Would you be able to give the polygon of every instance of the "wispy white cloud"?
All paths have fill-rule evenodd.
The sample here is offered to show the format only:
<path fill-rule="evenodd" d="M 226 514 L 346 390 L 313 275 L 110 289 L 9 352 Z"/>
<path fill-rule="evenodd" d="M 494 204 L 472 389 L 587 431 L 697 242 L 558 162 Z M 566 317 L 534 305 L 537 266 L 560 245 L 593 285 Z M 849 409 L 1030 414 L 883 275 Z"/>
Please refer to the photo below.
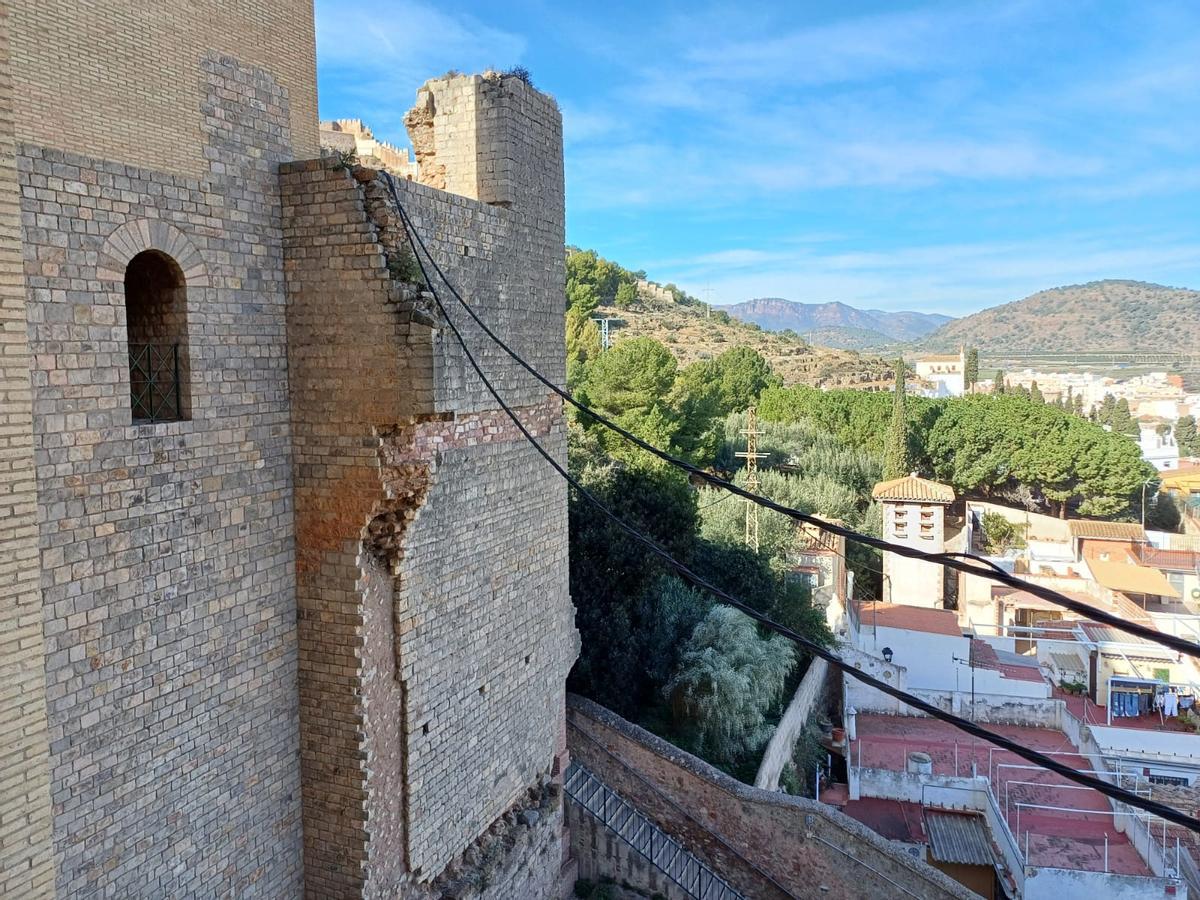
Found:
<path fill-rule="evenodd" d="M 730 303 L 760 296 L 781 296 L 809 302 L 837 299 L 854 304 L 890 309 L 912 308 L 961 315 L 965 300 L 979 298 L 986 303 L 1008 302 L 1050 286 L 1109 278 L 1139 278 L 1169 281 L 1172 274 L 1192 275 L 1200 266 L 1200 241 L 1180 241 L 1169 235 L 1148 234 L 1131 237 L 1120 235 L 1069 235 L 1052 242 L 1025 240 L 919 245 L 867 252 L 816 248 L 802 249 L 748 250 L 703 254 L 687 259 L 663 260 L 655 270 L 694 293 L 703 288 L 711 288 L 716 302 Z"/>
<path fill-rule="evenodd" d="M 362 114 L 387 139 L 405 140 L 400 118 L 422 80 L 450 69 L 470 70 L 524 63 L 558 96 L 564 119 L 569 237 L 698 291 L 709 281 L 728 300 L 768 294 L 905 307 L 931 305 L 953 313 L 1053 284 L 1109 276 L 1200 281 L 1194 202 L 1180 219 L 1183 199 L 1200 196 L 1195 150 L 1200 137 L 1200 11 L 1187 0 L 1149 6 L 1128 0 L 1049 4 L 1036 0 L 927 0 L 863 14 L 853 0 L 837 10 L 825 4 L 690 4 L 687 9 L 549 6 L 542 0 L 512 0 L 514 8 L 450 7 L 420 0 L 318 0 L 318 44 L 323 80 L 338 87 L 322 96 L 324 114 Z M 1087 228 L 1109 228 L 1102 236 L 1080 237 Z M 799 239 L 800 228 L 830 239 Z"/>
<path fill-rule="evenodd" d="M 519 63 L 526 51 L 528 41 L 522 34 L 492 26 L 465 12 L 451 12 L 446 6 L 414 0 L 319 0 L 316 4 L 317 53 L 323 79 L 338 83 L 337 96 L 353 108 L 323 109 L 323 115 L 366 117 L 381 136 L 402 144 L 406 138 L 400 121 L 414 99 L 415 91 L 424 81 L 450 70 L 480 71 L 490 67 L 506 68 Z"/>

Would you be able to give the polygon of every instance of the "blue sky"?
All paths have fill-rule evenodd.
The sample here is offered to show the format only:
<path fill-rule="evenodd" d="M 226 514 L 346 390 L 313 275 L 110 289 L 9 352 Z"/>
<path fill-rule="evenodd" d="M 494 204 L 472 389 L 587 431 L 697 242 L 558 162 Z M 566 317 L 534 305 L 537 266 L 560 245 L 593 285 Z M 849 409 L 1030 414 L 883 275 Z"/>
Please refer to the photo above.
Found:
<path fill-rule="evenodd" d="M 1200 288 L 1200 3 L 1064 0 L 1022 2 L 586 3 L 510 0 L 500 3 L 426 3 L 419 0 L 317 0 L 318 75 L 322 118 L 361 116 L 385 139 L 407 144 L 401 120 L 422 80 L 448 71 L 526 66 L 538 87 L 555 95 L 563 109 L 566 147 L 568 240 L 721 304 L 761 296 L 962 314 L 1053 286 L 1115 276 Z"/>

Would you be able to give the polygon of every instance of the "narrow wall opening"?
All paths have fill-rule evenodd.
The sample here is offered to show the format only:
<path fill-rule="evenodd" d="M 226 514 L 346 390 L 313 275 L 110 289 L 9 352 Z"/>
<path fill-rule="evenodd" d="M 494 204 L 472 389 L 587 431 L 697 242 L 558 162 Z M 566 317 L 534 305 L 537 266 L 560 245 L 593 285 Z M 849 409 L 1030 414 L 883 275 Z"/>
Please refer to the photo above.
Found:
<path fill-rule="evenodd" d="M 190 375 L 188 341 L 186 284 L 182 270 L 173 258 L 157 250 L 147 250 L 136 255 L 127 266 L 124 280 L 132 421 L 137 424 L 183 420 L 190 418 Z"/>

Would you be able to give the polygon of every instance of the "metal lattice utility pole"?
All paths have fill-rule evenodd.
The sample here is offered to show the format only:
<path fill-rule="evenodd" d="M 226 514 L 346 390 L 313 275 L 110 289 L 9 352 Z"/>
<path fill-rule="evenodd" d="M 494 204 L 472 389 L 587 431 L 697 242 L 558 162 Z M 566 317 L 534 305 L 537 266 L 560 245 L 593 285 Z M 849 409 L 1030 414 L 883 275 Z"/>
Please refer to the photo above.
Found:
<path fill-rule="evenodd" d="M 757 437 L 765 433 L 757 430 L 756 407 L 751 406 L 747 411 L 747 427 L 740 432 L 746 439 L 746 451 L 734 454 L 746 460 L 746 490 L 757 494 L 759 487 L 757 460 L 769 454 L 757 453 Z M 759 506 L 752 500 L 746 498 L 745 543 L 757 552 L 759 548 Z"/>
<path fill-rule="evenodd" d="M 617 321 L 617 319 L 605 317 L 600 317 L 592 319 L 599 325 L 602 350 L 609 350 L 611 345 L 609 323 Z"/>

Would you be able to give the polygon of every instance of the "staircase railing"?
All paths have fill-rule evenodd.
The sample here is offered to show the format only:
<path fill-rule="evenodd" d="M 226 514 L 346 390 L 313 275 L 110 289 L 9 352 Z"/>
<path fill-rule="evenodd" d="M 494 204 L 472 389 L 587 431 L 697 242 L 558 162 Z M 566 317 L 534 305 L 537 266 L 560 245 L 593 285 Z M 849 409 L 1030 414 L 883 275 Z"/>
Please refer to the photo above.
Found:
<path fill-rule="evenodd" d="M 691 897 L 697 900 L 745 900 L 744 896 L 739 893 L 711 869 L 672 838 L 590 771 L 577 762 L 573 762 L 566 774 L 564 789 L 567 796 L 603 824 Z"/>

